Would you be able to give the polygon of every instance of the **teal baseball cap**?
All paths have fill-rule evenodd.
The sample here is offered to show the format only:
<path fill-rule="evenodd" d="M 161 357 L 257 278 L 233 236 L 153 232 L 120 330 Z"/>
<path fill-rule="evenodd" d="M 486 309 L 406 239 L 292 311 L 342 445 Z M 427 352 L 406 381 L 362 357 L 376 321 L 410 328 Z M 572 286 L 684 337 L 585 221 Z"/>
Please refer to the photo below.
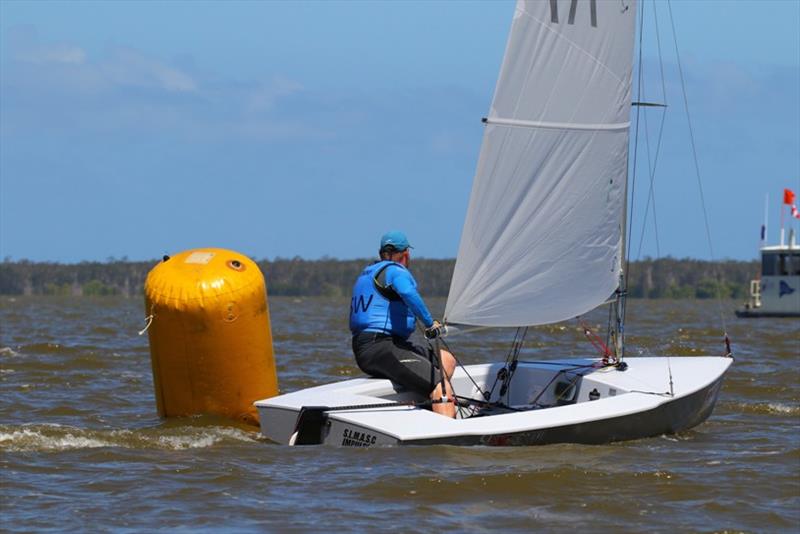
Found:
<path fill-rule="evenodd" d="M 397 251 L 403 251 L 411 247 L 405 234 L 399 231 L 391 231 L 384 234 L 381 239 L 380 246 L 381 250 L 388 246 L 392 247 Z"/>

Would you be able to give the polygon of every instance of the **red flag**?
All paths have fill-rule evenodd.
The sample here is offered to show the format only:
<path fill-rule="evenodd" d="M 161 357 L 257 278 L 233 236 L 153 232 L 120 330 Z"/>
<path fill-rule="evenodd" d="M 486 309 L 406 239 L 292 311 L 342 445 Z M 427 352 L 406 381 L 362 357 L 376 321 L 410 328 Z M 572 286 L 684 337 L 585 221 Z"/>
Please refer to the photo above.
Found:
<path fill-rule="evenodd" d="M 795 218 L 800 219 L 800 211 L 797 207 L 795 203 L 795 193 L 789 189 L 784 189 L 784 204 L 791 205 L 791 216 Z"/>

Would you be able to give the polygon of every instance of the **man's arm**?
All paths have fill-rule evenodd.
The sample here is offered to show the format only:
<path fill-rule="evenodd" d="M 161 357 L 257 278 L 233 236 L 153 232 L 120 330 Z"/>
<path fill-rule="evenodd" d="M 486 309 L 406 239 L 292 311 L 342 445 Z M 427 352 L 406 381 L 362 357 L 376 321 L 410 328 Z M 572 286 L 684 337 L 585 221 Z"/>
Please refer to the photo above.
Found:
<path fill-rule="evenodd" d="M 407 270 L 392 266 L 387 269 L 387 285 L 391 285 L 393 289 L 397 292 L 414 314 L 424 325 L 427 328 L 433 326 L 433 319 L 423 300 L 416 289 L 412 276 Z"/>

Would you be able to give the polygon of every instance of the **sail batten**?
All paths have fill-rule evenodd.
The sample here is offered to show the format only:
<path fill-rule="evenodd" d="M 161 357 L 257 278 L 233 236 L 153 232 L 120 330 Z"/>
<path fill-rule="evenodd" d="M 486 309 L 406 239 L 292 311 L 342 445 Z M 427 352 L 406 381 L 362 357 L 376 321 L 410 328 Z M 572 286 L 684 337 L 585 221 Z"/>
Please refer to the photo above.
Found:
<path fill-rule="evenodd" d="M 493 124 L 516 127 L 521 127 L 551 129 L 576 130 L 627 130 L 630 126 L 630 121 L 622 123 L 596 124 L 563 123 L 536 121 L 530 121 L 490 117 L 482 121 L 488 124 Z"/>
<path fill-rule="evenodd" d="M 556 1 L 519 0 L 486 126 L 445 313 L 447 322 L 479 326 L 526 326 L 566 320 L 602 304 L 616 289 L 620 275 L 631 90 L 631 79 L 635 18 L 633 2 Z"/>

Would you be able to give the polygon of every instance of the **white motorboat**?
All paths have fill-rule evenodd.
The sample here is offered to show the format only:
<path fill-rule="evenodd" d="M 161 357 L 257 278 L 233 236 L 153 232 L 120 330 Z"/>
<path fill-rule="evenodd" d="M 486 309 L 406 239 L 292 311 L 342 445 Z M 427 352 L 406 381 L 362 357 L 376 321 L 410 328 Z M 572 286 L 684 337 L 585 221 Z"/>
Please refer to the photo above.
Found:
<path fill-rule="evenodd" d="M 738 317 L 800 317 L 800 248 L 797 244 L 793 232 L 791 232 L 789 243 L 771 246 L 764 246 L 760 249 L 761 257 L 761 269 L 759 278 L 750 281 L 750 293 L 747 303 L 735 312 Z"/>
<path fill-rule="evenodd" d="M 594 2 L 519 0 L 486 126 L 444 317 L 445 325 L 518 328 L 506 361 L 458 367 L 452 381 L 459 404 L 458 417 L 451 419 L 428 410 L 431 402 L 384 379 L 362 378 L 305 389 L 256 402 L 263 436 L 280 443 L 362 446 L 406 444 L 529 445 L 560 442 L 599 443 L 648 437 L 685 430 L 701 423 L 712 413 L 725 373 L 732 361 L 729 356 L 624 358 L 626 208 L 632 71 L 636 13 L 635 1 Z M 607 342 L 586 331 L 601 352 L 599 357 L 530 362 L 518 359 L 527 327 L 574 319 L 602 305 L 610 306 Z"/>

